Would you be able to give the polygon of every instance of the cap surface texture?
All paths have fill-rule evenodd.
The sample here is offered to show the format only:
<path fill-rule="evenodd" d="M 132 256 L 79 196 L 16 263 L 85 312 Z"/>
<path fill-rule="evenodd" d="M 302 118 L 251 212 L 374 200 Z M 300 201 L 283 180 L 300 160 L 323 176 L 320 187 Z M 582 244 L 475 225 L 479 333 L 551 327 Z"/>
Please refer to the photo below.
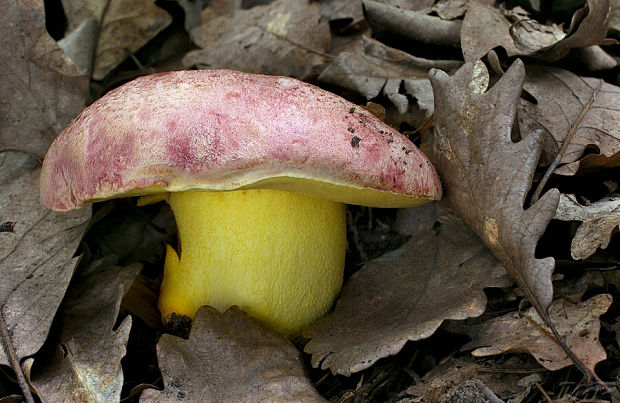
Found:
<path fill-rule="evenodd" d="M 349 203 L 389 207 L 400 207 L 417 204 L 416 199 L 439 199 L 441 195 L 440 181 L 430 162 L 409 140 L 362 108 L 319 88 L 292 78 L 260 75 L 224 70 L 199 70 L 170 72 L 141 77 L 110 92 L 84 110 L 54 141 L 44 161 L 41 174 L 41 202 L 54 210 L 78 209 L 83 203 L 115 197 L 197 189 L 216 191 L 263 187 L 295 191 L 311 196 Z"/>

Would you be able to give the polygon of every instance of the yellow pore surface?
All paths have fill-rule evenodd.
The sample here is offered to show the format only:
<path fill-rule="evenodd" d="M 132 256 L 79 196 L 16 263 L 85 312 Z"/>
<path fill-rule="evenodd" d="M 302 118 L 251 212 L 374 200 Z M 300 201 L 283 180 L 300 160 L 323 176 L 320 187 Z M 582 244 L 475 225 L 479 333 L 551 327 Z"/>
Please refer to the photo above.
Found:
<path fill-rule="evenodd" d="M 283 334 L 294 335 L 321 316 L 329 309 L 341 288 L 346 246 L 345 204 L 310 198 L 299 194 L 269 189 L 220 192 L 189 191 L 170 194 L 169 201 L 176 219 L 180 246 L 180 259 L 175 250 L 168 245 L 159 305 L 164 321 L 174 312 L 192 317 L 201 305 L 210 305 L 222 311 L 233 305 L 237 305 L 252 316 L 265 322 Z"/>

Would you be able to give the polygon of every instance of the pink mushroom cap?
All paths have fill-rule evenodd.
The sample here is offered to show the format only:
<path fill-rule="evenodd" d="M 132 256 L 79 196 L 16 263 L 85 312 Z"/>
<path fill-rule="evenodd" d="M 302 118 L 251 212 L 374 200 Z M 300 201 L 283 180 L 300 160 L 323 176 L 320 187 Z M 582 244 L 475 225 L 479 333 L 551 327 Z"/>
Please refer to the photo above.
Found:
<path fill-rule="evenodd" d="M 251 74 L 225 70 L 199 70 L 170 72 L 141 77 L 110 92 L 87 108 L 55 139 L 45 158 L 41 173 L 40 190 L 42 203 L 53 210 L 68 210 L 81 207 L 83 203 L 118 197 L 190 190 L 221 191 L 257 188 L 271 188 L 298 192 L 313 197 L 324 198 L 345 203 L 384 207 L 406 207 L 441 198 L 440 181 L 431 163 L 407 138 L 362 108 L 324 90 L 292 78 Z"/>

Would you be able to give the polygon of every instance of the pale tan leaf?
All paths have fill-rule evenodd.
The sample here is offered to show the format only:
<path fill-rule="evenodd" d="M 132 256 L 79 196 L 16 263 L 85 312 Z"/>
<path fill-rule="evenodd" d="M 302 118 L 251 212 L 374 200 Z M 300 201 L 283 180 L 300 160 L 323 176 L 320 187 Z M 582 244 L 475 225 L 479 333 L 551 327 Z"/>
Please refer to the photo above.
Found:
<path fill-rule="evenodd" d="M 312 354 L 312 364 L 339 374 L 347 375 L 368 368 L 381 358 L 398 353 L 407 341 L 424 339 L 432 335 L 445 319 L 464 319 L 482 314 L 486 306 L 485 287 L 506 286 L 510 284 L 501 265 L 462 221 L 443 213 L 438 217 L 432 204 L 407 210 L 407 215 L 399 218 L 402 227 L 412 239 L 400 248 L 368 263 L 347 282 L 333 312 L 320 320 L 302 333 L 312 339 L 305 347 L 305 351 Z"/>
<path fill-rule="evenodd" d="M 164 334 L 157 345 L 159 363 L 165 386 L 163 392 L 150 389 L 143 392 L 140 402 L 240 402 L 287 401 L 320 402 L 325 401 L 314 389 L 304 370 L 301 355 L 289 340 L 269 329 L 255 319 L 250 318 L 236 307 L 230 308 L 223 314 L 208 306 L 202 306 L 196 314 L 188 340 Z"/>
<path fill-rule="evenodd" d="M 39 169 L 36 160 L 23 154 L 11 153 L 2 153 L 0 157 L 0 215 L 3 219 L 16 222 L 15 233 L 3 233 L 0 245 L 0 301 L 4 317 L 18 358 L 22 358 L 33 354 L 39 350 L 46 338 L 54 316 L 71 278 L 78 259 L 72 257 L 85 230 L 90 216 L 90 207 L 65 213 L 53 212 L 42 206 L 39 201 Z M 8 364 L 4 351 L 0 351 L 0 364 Z"/>
<path fill-rule="evenodd" d="M 82 401 L 87 402 L 111 402 L 119 400 L 123 381 L 123 375 L 120 362 L 124 355 L 131 325 L 131 317 L 126 317 L 117 328 L 113 330 L 118 314 L 123 293 L 128 290 L 142 266 L 138 263 L 125 267 L 111 265 L 108 258 L 94 262 L 78 270 L 57 315 L 58 339 L 46 345 L 50 352 L 39 359 L 31 360 L 27 363 L 29 379 L 37 394 L 43 401 L 54 402 Z"/>
<path fill-rule="evenodd" d="M 100 28 L 100 32 L 97 42 L 93 78 L 100 81 L 113 69 L 128 57 L 127 49 L 134 53 L 173 21 L 169 14 L 155 5 L 153 0 L 61 0 L 68 22 L 68 30 L 71 31 L 78 27 L 83 21 L 92 18 L 98 21 Z"/>
<path fill-rule="evenodd" d="M 291 76 L 301 78 L 309 74 L 314 67 L 324 64 L 330 39 L 328 21 L 321 18 L 318 4 L 295 0 L 277 0 L 268 5 L 259 6 L 246 10 L 237 10 L 233 13 L 218 16 L 191 31 L 192 40 L 202 49 L 189 52 L 183 59 L 183 64 L 187 67 L 197 66 L 201 68 L 225 68 L 249 72 Z"/>
<path fill-rule="evenodd" d="M 574 195 L 570 194 L 561 194 L 560 201 L 556 213 L 555 218 L 559 220 L 568 221 L 582 221 L 571 243 L 571 256 L 575 259 L 584 259 L 594 254 L 599 247 L 605 249 L 609 244 L 613 231 L 620 226 L 620 197 L 609 197 L 605 198 L 586 206 L 580 204 Z"/>
<path fill-rule="evenodd" d="M 472 338 L 471 342 L 463 346 L 463 350 L 476 349 L 471 353 L 476 356 L 486 356 L 509 352 L 529 352 L 543 366 L 550 370 L 557 370 L 573 364 L 564 351 L 557 343 L 550 331 L 539 317 L 534 308 L 530 308 L 523 316 L 513 313 L 475 325 L 463 328 Z M 549 308 L 549 314 L 558 331 L 572 351 L 588 369 L 593 370 L 597 363 L 606 359 L 606 353 L 599 341 L 600 322 L 599 317 L 607 311 L 612 302 L 612 297 L 608 294 L 599 294 L 577 305 L 571 303 L 563 299 L 556 300 Z"/>
<path fill-rule="evenodd" d="M 28 153 L 42 159 L 54 138 L 84 106 L 88 90 L 88 79 L 77 66 L 73 64 L 47 32 L 45 26 L 45 18 L 42 0 L 25 0 L 17 2 L 13 0 L 0 0 L 0 70 L 2 74 L 0 89 L 3 95 L 0 104 L 0 151 L 16 150 Z"/>

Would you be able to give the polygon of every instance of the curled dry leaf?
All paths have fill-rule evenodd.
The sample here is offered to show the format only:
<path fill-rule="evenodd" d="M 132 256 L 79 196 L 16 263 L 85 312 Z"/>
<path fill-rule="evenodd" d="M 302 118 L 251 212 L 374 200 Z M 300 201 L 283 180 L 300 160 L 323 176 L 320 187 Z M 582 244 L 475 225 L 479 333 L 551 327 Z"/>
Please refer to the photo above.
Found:
<path fill-rule="evenodd" d="M 472 341 L 463 346 L 463 350 L 476 349 L 471 353 L 476 356 L 485 356 L 511 352 L 526 352 L 531 354 L 541 365 L 550 370 L 557 370 L 573 364 L 561 347 L 558 345 L 550 331 L 540 318 L 533 307 L 521 315 L 516 312 L 475 325 L 463 328 L 468 335 L 472 336 Z M 599 294 L 577 305 L 571 303 L 563 299 L 556 300 L 549 308 L 549 314 L 558 331 L 572 351 L 589 370 L 593 371 L 597 363 L 606 359 L 606 354 L 598 339 L 600 328 L 599 316 L 607 311 L 612 302 L 612 297 L 608 294 Z"/>
<path fill-rule="evenodd" d="M 613 231 L 620 226 L 620 197 L 608 197 L 586 206 L 580 204 L 574 195 L 570 194 L 561 194 L 560 201 L 556 213 L 555 218 L 563 221 L 582 221 L 571 243 L 571 255 L 575 260 L 584 259 L 594 254 L 599 247 L 605 249 L 609 244 Z"/>
<path fill-rule="evenodd" d="M 380 38 L 390 38 L 394 36 L 423 43 L 444 46 L 458 47 L 460 44 L 460 38 L 461 22 L 445 20 L 419 12 L 400 8 L 375 1 L 364 1 L 363 4 L 365 18 L 375 37 Z"/>
<path fill-rule="evenodd" d="M 561 159 L 560 164 L 571 164 L 559 168 L 555 173 L 568 174 L 575 174 L 580 163 L 572 164 L 579 160 L 588 146 L 594 146 L 602 156 L 609 158 L 620 152 L 620 92 L 620 88 L 595 78 L 580 77 L 566 70 L 552 67 L 528 66 L 524 89 L 537 100 L 536 104 L 524 100 L 520 100 L 519 113 L 522 134 L 538 129 L 543 130 L 550 141 L 545 142 L 545 153 L 551 158 L 555 157 L 564 140 L 574 125 L 578 123 L 575 133 Z M 584 112 L 582 121 L 578 122 L 578 117 Z M 594 97 L 591 107 L 587 107 L 588 103 Z"/>
<path fill-rule="evenodd" d="M 608 0 L 588 0 L 587 6 L 574 13 L 572 25 L 566 34 L 558 26 L 546 26 L 539 24 L 524 14 L 523 10 L 515 9 L 503 12 L 497 8 L 477 2 L 469 2 L 461 32 L 461 44 L 465 60 L 472 62 L 481 58 L 494 48 L 500 46 L 504 48 L 509 56 L 531 56 L 547 61 L 556 61 L 566 56 L 571 49 L 591 46 L 606 43 L 605 39 L 609 22 L 609 7 Z"/>
<path fill-rule="evenodd" d="M 230 308 L 223 314 L 208 306 L 202 306 L 196 314 L 188 340 L 164 334 L 157 345 L 159 363 L 165 387 L 163 391 L 145 390 L 139 402 L 226 402 L 293 401 L 324 402 L 305 374 L 300 353 L 289 340 L 269 329 L 257 320 L 250 318 L 236 307 Z"/>
<path fill-rule="evenodd" d="M 216 17 L 191 31 L 191 38 L 202 49 L 189 52 L 183 59 L 183 64 L 187 67 L 197 66 L 201 68 L 226 68 L 248 72 L 290 76 L 302 78 L 311 73 L 314 67 L 324 64 L 327 59 L 326 51 L 330 41 L 330 34 L 327 20 L 321 18 L 318 4 L 295 0 L 277 0 L 268 5 L 259 6 L 246 10 L 237 10 L 233 13 Z"/>
<path fill-rule="evenodd" d="M 62 0 L 63 8 L 67 17 L 68 31 L 73 31 L 85 20 L 93 18 L 99 23 L 100 31 L 97 40 L 95 59 L 93 71 L 93 78 L 100 81 L 112 70 L 128 57 L 127 49 L 134 53 L 173 21 L 169 14 L 155 5 L 153 0 L 93 0 L 89 1 L 77 0 Z"/>
<path fill-rule="evenodd" d="M 312 355 L 312 365 L 324 369 L 328 368 L 334 373 L 346 375 L 366 369 L 381 358 L 398 353 L 407 341 L 424 339 L 432 335 L 445 319 L 464 319 L 482 314 L 486 306 L 484 288 L 510 285 L 503 268 L 474 234 L 458 219 L 447 216 L 438 218 L 433 204 L 407 210 L 407 216 L 401 217 L 407 233 L 411 235 L 411 240 L 400 248 L 368 263 L 348 280 L 333 312 L 320 320 L 304 331 L 304 336 L 311 338 L 304 350 Z"/>
<path fill-rule="evenodd" d="M 503 265 L 541 315 L 546 318 L 546 310 L 552 300 L 553 290 L 551 280 L 551 274 L 554 268 L 554 259 L 550 257 L 539 259 L 534 256 L 537 243 L 555 212 L 559 197 L 558 190 L 551 190 L 527 210 L 523 209 L 524 204 L 541 151 L 541 133 L 531 133 L 515 144 L 511 139 L 511 133 L 516 113 L 516 108 L 525 77 L 525 68 L 518 59 L 497 83 L 485 93 L 476 89 L 475 63 L 466 63 L 452 78 L 440 71 L 431 71 L 431 80 L 435 94 L 435 130 L 430 140 L 428 155 L 442 178 L 447 202 L 479 236 Z"/>
<path fill-rule="evenodd" d="M 0 17 L 0 69 L 3 75 L 0 86 L 4 98 L 0 104 L 0 151 L 17 150 L 42 158 L 58 132 L 84 107 L 88 89 L 88 79 L 77 66 L 68 59 L 62 50 L 46 31 L 43 1 L 39 0 L 3 1 Z"/>
<path fill-rule="evenodd" d="M 108 262 L 109 259 L 102 259 L 78 270 L 56 317 L 59 335 L 57 342 L 49 343 L 49 352 L 38 359 L 29 359 L 25 366 L 31 384 L 42 401 L 55 402 L 83 401 L 100 402 L 113 402 L 119 400 L 123 383 L 123 375 L 120 362 L 125 353 L 132 321 L 128 315 L 117 328 L 113 330 L 118 314 L 123 293 L 128 290 L 141 268 L 141 264 L 136 263 L 126 267 L 117 267 Z"/>
<path fill-rule="evenodd" d="M 351 20 L 352 24 L 358 23 L 364 19 L 363 11 L 362 0 L 322 0 L 320 3 L 322 16 L 329 19 L 329 21 L 346 20 Z M 416 10 L 420 11 L 429 8 L 433 5 L 434 0 L 419 0 L 414 2 L 407 0 L 380 0 L 376 3 L 382 3 L 406 10 Z"/>
<path fill-rule="evenodd" d="M 2 153 L 0 161 L 0 217 L 8 217 L 19 224 L 14 227 L 15 233 L 4 237 L 0 243 L 0 271 L 1 275 L 0 300 L 4 317 L 15 348 L 18 359 L 34 354 L 43 345 L 57 309 L 60 304 L 73 273 L 78 258 L 72 257 L 85 230 L 90 216 L 90 206 L 67 213 L 52 212 L 39 203 L 39 169 L 36 161 L 31 157 L 16 153 Z M 4 351 L 0 351 L 0 364 L 9 364 Z"/>

